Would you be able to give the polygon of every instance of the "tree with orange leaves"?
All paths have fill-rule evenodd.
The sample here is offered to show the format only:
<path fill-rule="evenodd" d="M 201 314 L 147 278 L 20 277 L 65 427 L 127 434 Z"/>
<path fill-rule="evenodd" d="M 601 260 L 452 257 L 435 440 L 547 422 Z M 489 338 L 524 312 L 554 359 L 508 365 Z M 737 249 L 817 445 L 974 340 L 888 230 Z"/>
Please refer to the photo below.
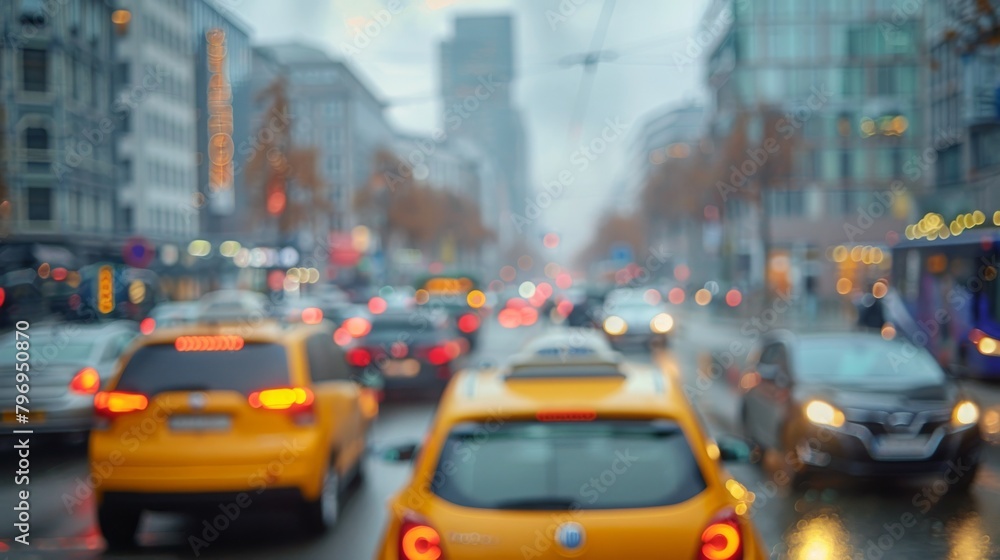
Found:
<path fill-rule="evenodd" d="M 275 220 L 279 234 L 284 237 L 308 224 L 311 230 L 333 209 L 329 201 L 329 184 L 318 172 L 318 153 L 315 148 L 295 146 L 291 138 L 292 120 L 289 111 L 285 80 L 279 78 L 258 94 L 258 100 L 271 99 L 262 119 L 260 128 L 256 137 L 259 143 L 247 162 L 246 175 L 254 224 L 263 224 Z"/>

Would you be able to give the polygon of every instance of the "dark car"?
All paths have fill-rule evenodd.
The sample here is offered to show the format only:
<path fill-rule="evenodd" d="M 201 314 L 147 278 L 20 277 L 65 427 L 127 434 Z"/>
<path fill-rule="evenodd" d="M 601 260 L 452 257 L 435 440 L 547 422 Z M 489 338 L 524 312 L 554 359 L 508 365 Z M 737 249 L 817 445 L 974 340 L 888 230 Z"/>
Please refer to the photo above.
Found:
<path fill-rule="evenodd" d="M 346 359 L 354 369 L 356 377 L 369 386 L 380 386 L 388 396 L 438 396 L 458 369 L 462 358 L 468 351 L 468 345 L 445 315 L 441 313 L 399 312 L 387 312 L 370 317 L 371 326 L 370 331 L 347 350 Z"/>
<path fill-rule="evenodd" d="M 978 424 L 979 406 L 966 398 L 929 353 L 908 343 L 867 333 L 836 333 L 796 335 L 779 331 L 764 339 L 758 358 L 739 383 L 744 390 L 742 417 L 747 436 L 764 448 L 779 451 L 783 461 L 795 469 L 797 482 L 805 482 L 812 474 L 827 473 L 863 477 L 893 477 L 943 474 L 954 487 L 967 489 L 976 475 L 982 439 Z"/>

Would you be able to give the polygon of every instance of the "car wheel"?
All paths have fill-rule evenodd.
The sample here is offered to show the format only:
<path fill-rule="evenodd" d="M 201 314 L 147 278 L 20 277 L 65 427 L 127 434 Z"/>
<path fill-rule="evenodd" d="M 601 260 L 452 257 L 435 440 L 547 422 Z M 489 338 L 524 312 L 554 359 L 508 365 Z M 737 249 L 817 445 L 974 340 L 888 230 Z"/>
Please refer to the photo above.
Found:
<path fill-rule="evenodd" d="M 341 493 L 340 478 L 332 462 L 325 477 L 320 495 L 316 500 L 305 502 L 303 509 L 303 524 L 307 532 L 317 535 L 322 534 L 336 525 L 339 514 Z"/>
<path fill-rule="evenodd" d="M 98 507 L 97 515 L 100 532 L 107 542 L 109 548 L 114 549 L 128 548 L 135 545 L 135 537 L 141 517 L 141 510 L 132 508 L 115 507 L 103 504 Z"/>

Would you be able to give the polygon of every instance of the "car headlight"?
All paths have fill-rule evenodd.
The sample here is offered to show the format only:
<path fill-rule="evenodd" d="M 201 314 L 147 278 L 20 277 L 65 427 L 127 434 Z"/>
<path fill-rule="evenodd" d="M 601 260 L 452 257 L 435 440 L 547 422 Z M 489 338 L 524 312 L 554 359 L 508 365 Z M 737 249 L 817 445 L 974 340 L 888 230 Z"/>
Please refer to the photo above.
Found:
<path fill-rule="evenodd" d="M 979 352 L 985 355 L 999 355 L 1000 345 L 996 339 L 986 336 L 985 337 L 980 338 L 977 344 L 977 348 Z"/>
<path fill-rule="evenodd" d="M 974 402 L 965 400 L 958 403 L 953 410 L 952 420 L 955 425 L 969 425 L 977 423 L 979 418 L 979 408 Z"/>
<path fill-rule="evenodd" d="M 839 410 L 830 404 L 826 402 L 818 400 L 813 400 L 806 404 L 804 409 L 807 419 L 815 424 L 835 427 L 839 427 L 843 425 L 845 420 L 844 414 Z"/>
<path fill-rule="evenodd" d="M 663 334 L 668 332 L 674 327 L 674 321 L 671 315 L 667 313 L 660 313 L 653 318 L 650 323 L 650 328 L 654 333 Z"/>
<path fill-rule="evenodd" d="M 604 320 L 603 327 L 606 333 L 610 335 L 616 336 L 624 334 L 628 329 L 627 323 L 621 317 L 615 316 L 609 316 Z"/>

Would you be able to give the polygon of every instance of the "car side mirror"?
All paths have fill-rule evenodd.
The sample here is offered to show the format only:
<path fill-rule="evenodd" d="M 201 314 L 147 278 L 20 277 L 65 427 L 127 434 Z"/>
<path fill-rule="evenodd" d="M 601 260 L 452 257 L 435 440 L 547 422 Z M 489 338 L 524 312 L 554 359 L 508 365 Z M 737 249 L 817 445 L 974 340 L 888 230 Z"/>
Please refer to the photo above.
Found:
<path fill-rule="evenodd" d="M 404 443 L 384 449 L 381 453 L 381 458 L 388 462 L 402 463 L 412 461 L 417 455 L 419 451 L 419 445 L 415 443 Z"/>
<path fill-rule="evenodd" d="M 754 463 L 758 461 L 760 453 L 759 448 L 746 440 L 735 436 L 725 435 L 718 438 L 716 441 L 719 451 L 719 459 L 724 462 L 741 463 Z"/>

